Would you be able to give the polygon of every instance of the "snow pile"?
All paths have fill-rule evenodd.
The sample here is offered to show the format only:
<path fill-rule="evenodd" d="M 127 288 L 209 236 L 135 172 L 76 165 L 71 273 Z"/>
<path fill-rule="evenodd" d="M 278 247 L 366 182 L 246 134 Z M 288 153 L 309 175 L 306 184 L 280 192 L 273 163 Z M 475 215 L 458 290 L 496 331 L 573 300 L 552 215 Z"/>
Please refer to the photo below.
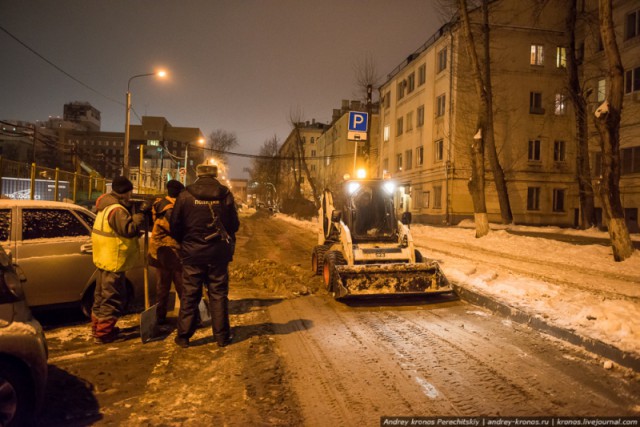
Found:
<path fill-rule="evenodd" d="M 476 240 L 473 221 L 463 221 L 458 226 L 441 227 L 413 224 L 411 229 L 415 244 L 425 256 L 437 260 L 450 281 L 492 297 L 505 304 L 541 318 L 552 324 L 640 355 L 640 251 L 636 251 L 631 258 L 623 262 L 614 262 L 611 247 L 607 245 L 608 233 L 596 230 L 573 230 L 554 227 L 506 226 L 491 224 L 492 233 Z M 549 234 L 604 239 L 602 244 L 574 244 L 547 238 Z M 318 225 L 317 220 L 303 221 L 279 214 L 277 218 L 301 228 L 316 232 Z M 536 237 L 516 235 L 508 231 L 536 233 Z M 634 234 L 631 240 L 640 242 L 640 235 Z"/>

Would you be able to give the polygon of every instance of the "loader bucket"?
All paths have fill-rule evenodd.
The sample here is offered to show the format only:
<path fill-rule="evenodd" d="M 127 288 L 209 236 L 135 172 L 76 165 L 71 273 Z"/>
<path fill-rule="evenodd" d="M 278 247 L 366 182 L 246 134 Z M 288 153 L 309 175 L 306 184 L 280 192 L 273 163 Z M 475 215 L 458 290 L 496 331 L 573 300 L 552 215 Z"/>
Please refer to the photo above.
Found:
<path fill-rule="evenodd" d="M 383 264 L 366 264 L 349 266 L 343 265 L 337 265 L 334 270 L 337 275 L 336 298 L 342 298 L 350 296 L 369 295 L 414 294 L 437 293 L 451 292 L 452 288 L 439 266 L 435 261 L 411 264 L 405 263 Z"/>

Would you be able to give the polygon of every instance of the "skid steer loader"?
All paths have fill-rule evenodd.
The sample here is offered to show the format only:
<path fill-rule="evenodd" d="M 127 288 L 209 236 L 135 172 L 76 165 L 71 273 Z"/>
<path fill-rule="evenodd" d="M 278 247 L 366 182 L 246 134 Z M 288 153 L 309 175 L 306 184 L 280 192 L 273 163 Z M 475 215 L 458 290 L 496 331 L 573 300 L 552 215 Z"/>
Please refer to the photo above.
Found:
<path fill-rule="evenodd" d="M 357 179 L 344 182 L 341 190 L 334 195 L 330 190 L 324 190 L 319 213 L 318 245 L 314 247 L 312 257 L 312 269 L 317 274 L 321 274 L 326 288 L 338 299 L 353 296 L 391 294 L 419 294 L 452 292 L 452 288 L 436 262 L 425 260 L 414 245 L 409 226 L 396 219 L 393 201 L 394 185 L 392 181 L 380 179 Z"/>

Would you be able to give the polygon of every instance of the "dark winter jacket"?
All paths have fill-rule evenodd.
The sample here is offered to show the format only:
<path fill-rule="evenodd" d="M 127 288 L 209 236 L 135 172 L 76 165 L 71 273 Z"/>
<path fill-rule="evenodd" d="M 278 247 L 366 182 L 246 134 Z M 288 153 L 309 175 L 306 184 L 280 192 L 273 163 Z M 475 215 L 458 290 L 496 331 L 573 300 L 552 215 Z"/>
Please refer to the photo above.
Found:
<path fill-rule="evenodd" d="M 181 246 L 181 255 L 183 264 L 192 265 L 227 263 L 232 260 L 235 244 L 235 234 L 239 228 L 239 221 L 233 196 L 229 189 L 218 182 L 215 178 L 209 176 L 200 177 L 177 197 L 171 217 L 170 224 L 170 234 Z M 214 215 L 220 219 L 217 224 L 221 223 L 229 237 L 229 242 L 219 236 L 211 238 L 221 227 L 215 224 Z"/>

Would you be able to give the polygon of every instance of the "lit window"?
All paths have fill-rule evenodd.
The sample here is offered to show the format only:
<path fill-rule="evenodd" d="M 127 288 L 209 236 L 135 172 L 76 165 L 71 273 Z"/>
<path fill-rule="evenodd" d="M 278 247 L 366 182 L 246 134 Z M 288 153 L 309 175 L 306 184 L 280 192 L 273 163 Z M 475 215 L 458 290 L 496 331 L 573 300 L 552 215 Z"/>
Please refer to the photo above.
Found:
<path fill-rule="evenodd" d="M 384 142 L 388 142 L 390 138 L 390 124 L 389 126 L 388 124 L 384 126 L 383 133 L 383 140 Z"/>
<path fill-rule="evenodd" d="M 544 46 L 540 45 L 531 45 L 531 51 L 530 64 L 533 65 L 537 65 L 541 66 L 544 65 Z"/>
<path fill-rule="evenodd" d="M 566 48 L 564 47 L 557 47 L 556 60 L 556 67 L 559 68 L 566 68 Z"/>
<path fill-rule="evenodd" d="M 402 171 L 403 167 L 403 162 L 402 154 L 397 154 L 396 157 L 396 170 L 398 171 Z"/>
<path fill-rule="evenodd" d="M 566 99 L 565 95 L 561 94 L 556 94 L 555 97 L 555 115 L 564 115 L 566 112 Z"/>

